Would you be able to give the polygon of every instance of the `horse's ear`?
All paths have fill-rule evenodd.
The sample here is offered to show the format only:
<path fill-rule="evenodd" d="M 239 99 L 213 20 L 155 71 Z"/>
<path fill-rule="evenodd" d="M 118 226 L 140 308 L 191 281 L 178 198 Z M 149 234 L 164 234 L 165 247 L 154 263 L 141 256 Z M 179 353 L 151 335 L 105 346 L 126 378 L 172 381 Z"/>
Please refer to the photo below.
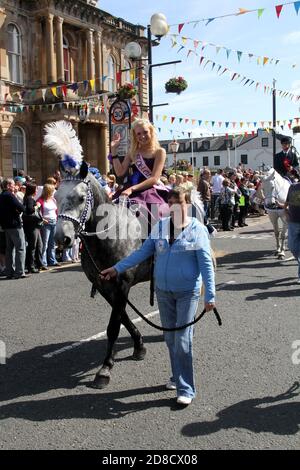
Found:
<path fill-rule="evenodd" d="M 67 176 L 67 172 L 66 172 L 62 162 L 63 161 L 59 160 L 59 169 L 61 173 L 62 176 L 65 177 Z"/>
<path fill-rule="evenodd" d="M 83 161 L 80 168 L 80 177 L 81 179 L 85 179 L 87 177 L 88 171 L 88 164 L 84 161 Z"/>

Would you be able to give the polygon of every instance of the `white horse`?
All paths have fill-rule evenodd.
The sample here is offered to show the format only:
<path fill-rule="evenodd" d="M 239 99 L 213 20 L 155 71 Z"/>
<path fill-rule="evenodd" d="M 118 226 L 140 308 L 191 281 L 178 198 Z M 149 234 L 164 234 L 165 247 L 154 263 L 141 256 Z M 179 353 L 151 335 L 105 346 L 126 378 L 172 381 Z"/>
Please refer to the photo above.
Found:
<path fill-rule="evenodd" d="M 261 187 L 257 190 L 256 197 L 261 197 L 264 201 L 264 205 L 274 230 L 276 241 L 276 254 L 279 259 L 284 259 L 285 255 L 284 251 L 288 225 L 285 211 L 283 207 L 286 200 L 289 188 L 291 183 L 288 179 L 284 178 L 272 168 L 268 172 L 266 176 L 261 178 Z M 280 228 L 279 220 L 281 220 L 281 226 Z"/>

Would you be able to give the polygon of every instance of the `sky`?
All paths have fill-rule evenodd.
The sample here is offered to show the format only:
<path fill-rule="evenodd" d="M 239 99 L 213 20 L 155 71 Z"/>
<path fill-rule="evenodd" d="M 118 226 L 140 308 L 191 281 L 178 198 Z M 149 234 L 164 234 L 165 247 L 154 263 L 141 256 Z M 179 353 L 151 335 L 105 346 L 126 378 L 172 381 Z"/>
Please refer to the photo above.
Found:
<path fill-rule="evenodd" d="M 152 48 L 153 63 L 182 59 L 182 63 L 153 69 L 153 78 L 154 104 L 168 103 L 168 106 L 154 108 L 154 124 L 159 130 L 159 139 L 188 137 L 188 131 L 192 137 L 211 134 L 250 132 L 255 129 L 253 122 L 257 122 L 257 127 L 262 127 L 261 121 L 265 121 L 265 127 L 269 127 L 269 123 L 272 119 L 272 95 L 264 93 L 264 84 L 271 86 L 275 78 L 277 89 L 300 95 L 300 10 L 297 16 L 293 2 L 283 7 L 279 19 L 274 6 L 280 4 L 275 0 L 229 0 L 204 2 L 200 0 L 171 1 L 163 0 L 153 0 L 149 3 L 135 0 L 101 0 L 97 3 L 99 8 L 133 23 L 147 25 L 153 13 L 162 13 L 166 16 L 169 26 L 238 12 L 239 8 L 250 9 L 265 9 L 259 19 L 257 12 L 217 19 L 207 24 L 202 21 L 184 26 L 179 35 L 178 26 L 170 26 L 169 35 L 161 40 L 160 46 Z M 288 133 L 288 120 L 300 117 L 299 102 L 277 96 L 276 102 L 277 121 L 287 121 L 284 130 Z M 179 95 L 165 93 L 164 83 L 173 76 L 182 76 L 188 81 L 188 89 Z M 263 57 L 273 58 L 279 61 L 277 65 L 268 63 L 262 66 Z M 256 81 L 252 86 L 244 85 L 240 82 L 245 77 Z M 214 47 L 207 45 L 201 50 L 203 43 L 198 43 L 196 49 L 194 41 L 201 41 L 214 44 Z M 172 47 L 172 34 L 178 34 L 176 47 Z M 259 66 L 255 56 L 250 60 L 249 53 L 262 58 Z M 241 75 L 238 80 L 231 80 L 234 71 Z M 219 77 L 226 66 L 231 71 L 230 75 L 226 73 Z M 183 44 L 182 37 L 192 38 Z M 240 62 L 236 51 L 242 51 Z M 256 91 L 256 82 L 263 84 Z M 206 57 L 200 66 L 200 56 Z M 225 46 L 217 52 L 216 46 Z M 203 67 L 208 58 L 212 61 Z M 191 118 L 197 120 L 192 126 Z M 186 47 L 178 52 L 181 45 Z M 187 58 L 189 49 L 197 53 L 191 52 Z M 237 123 L 234 129 L 231 122 Z M 230 50 L 228 59 L 226 49 Z M 217 63 L 212 71 L 213 62 Z M 218 74 L 219 65 L 223 65 Z M 186 124 L 183 119 L 190 119 Z M 219 128 L 219 121 L 224 123 Z M 176 118 L 172 124 L 171 117 Z M 230 123 L 226 129 L 225 122 Z M 216 121 L 213 127 L 211 121 Z M 241 127 L 240 122 L 246 123 Z"/>

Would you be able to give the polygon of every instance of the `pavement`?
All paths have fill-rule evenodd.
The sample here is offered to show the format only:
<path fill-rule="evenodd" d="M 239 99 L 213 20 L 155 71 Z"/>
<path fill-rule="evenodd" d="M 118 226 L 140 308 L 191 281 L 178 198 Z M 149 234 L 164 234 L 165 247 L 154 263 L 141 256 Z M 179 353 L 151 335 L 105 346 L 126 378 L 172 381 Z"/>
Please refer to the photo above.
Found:
<path fill-rule="evenodd" d="M 220 328 L 213 315 L 208 314 L 196 325 L 194 339 L 195 378 L 198 394 L 192 404 L 184 409 L 176 407 L 174 391 L 167 391 L 164 386 L 169 378 L 168 354 L 161 333 L 137 319 L 137 326 L 143 335 L 147 349 L 145 361 L 132 361 L 132 343 L 126 330 L 121 330 L 117 345 L 117 356 L 110 384 L 102 391 L 91 388 L 91 382 L 105 355 L 107 326 L 110 314 L 109 306 L 100 296 L 90 299 L 90 284 L 78 264 L 67 265 L 20 280 L 0 280 L 1 313 L 0 352 L 6 349 L 6 361 L 0 353 L 0 449 L 94 449 L 110 451 L 132 449 L 156 450 L 249 449 L 299 449 L 300 402 L 299 398 L 300 360 L 300 286 L 296 284 L 297 265 L 287 251 L 287 261 L 278 261 L 274 255 L 275 242 L 267 216 L 248 220 L 249 226 L 229 232 L 219 232 L 212 243 L 217 259 L 216 281 L 218 309 L 224 323 Z M 157 305 L 149 307 L 149 283 L 132 288 L 129 299 L 144 313 L 149 314 L 158 322 Z M 137 315 L 129 309 L 130 317 L 135 320 Z"/>

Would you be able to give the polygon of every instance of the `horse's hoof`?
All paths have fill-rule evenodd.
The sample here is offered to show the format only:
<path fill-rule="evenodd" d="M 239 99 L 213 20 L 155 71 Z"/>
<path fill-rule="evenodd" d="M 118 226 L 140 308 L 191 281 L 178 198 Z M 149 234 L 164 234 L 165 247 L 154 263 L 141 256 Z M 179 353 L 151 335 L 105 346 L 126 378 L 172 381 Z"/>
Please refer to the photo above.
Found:
<path fill-rule="evenodd" d="M 278 257 L 279 260 L 284 260 L 285 259 L 285 255 L 283 254 L 279 254 Z"/>
<path fill-rule="evenodd" d="M 108 386 L 108 385 L 110 381 L 110 377 L 108 376 L 102 376 L 97 374 L 91 386 L 93 388 L 98 389 L 102 389 Z"/>
<path fill-rule="evenodd" d="M 144 346 L 138 349 L 134 349 L 133 355 L 132 358 L 133 360 L 140 361 L 144 359 L 147 351 L 145 347 Z"/>

